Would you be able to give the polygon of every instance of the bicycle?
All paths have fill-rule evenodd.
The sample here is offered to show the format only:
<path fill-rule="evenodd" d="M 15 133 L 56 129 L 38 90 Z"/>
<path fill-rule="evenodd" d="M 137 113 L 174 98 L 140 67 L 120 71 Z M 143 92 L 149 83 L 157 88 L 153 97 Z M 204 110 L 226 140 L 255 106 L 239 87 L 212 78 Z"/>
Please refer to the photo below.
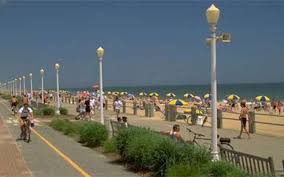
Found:
<path fill-rule="evenodd" d="M 27 142 L 28 144 L 31 140 L 31 138 L 30 134 L 31 136 L 31 131 L 30 127 L 32 126 L 33 128 L 33 125 L 30 120 L 29 118 L 25 118 L 27 119 L 22 119 L 23 122 L 21 136 L 20 134 L 20 139 L 18 140 L 23 140 Z"/>
<path fill-rule="evenodd" d="M 205 135 L 198 133 L 192 131 L 191 129 L 187 128 L 188 131 L 194 135 L 194 137 L 192 141 L 189 142 L 200 147 L 202 147 L 202 143 L 201 145 L 197 140 L 202 140 L 209 141 L 212 139 L 210 138 L 205 138 Z M 228 149 L 234 150 L 234 148 L 231 144 L 231 140 L 230 138 L 226 138 L 220 137 L 218 134 L 217 138 L 219 139 L 218 147 L 220 148 L 221 147 Z M 211 143 L 207 143 L 205 144 L 210 144 L 209 150 L 210 149 L 211 151 Z"/>
<path fill-rule="evenodd" d="M 17 107 L 13 105 L 11 109 L 14 116 L 17 114 Z"/>

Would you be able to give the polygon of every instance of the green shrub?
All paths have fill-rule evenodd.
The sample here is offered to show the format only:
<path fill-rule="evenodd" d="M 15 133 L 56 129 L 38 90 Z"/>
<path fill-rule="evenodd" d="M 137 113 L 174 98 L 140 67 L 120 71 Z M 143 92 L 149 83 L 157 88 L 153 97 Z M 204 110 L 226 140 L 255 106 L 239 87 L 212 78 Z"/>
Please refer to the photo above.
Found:
<path fill-rule="evenodd" d="M 111 153 L 116 152 L 117 149 L 116 148 L 115 141 L 117 140 L 114 138 L 113 138 L 106 140 L 103 144 L 103 148 L 105 153 Z"/>
<path fill-rule="evenodd" d="M 99 146 L 106 140 L 108 136 L 108 132 L 105 126 L 99 123 L 86 123 L 80 131 L 80 142 L 85 144 L 90 147 L 94 147 Z"/>
<path fill-rule="evenodd" d="M 61 115 L 68 115 L 68 110 L 66 108 L 60 107 L 60 109 L 59 110 Z"/>
<path fill-rule="evenodd" d="M 66 126 L 66 124 L 69 122 L 67 121 L 69 120 L 65 119 L 56 118 L 52 120 L 50 124 L 50 126 L 56 130 L 61 131 L 63 131 Z"/>
<path fill-rule="evenodd" d="M 120 154 L 125 161 L 133 165 L 138 169 L 141 169 L 155 171 L 159 175 L 163 175 L 167 167 L 180 162 L 191 165 L 199 165 L 208 164 L 211 160 L 210 151 L 191 145 L 182 144 L 178 144 L 174 141 L 171 138 L 159 135 L 148 129 L 142 128 L 134 127 L 120 130 L 117 137 L 116 146 Z"/>
<path fill-rule="evenodd" d="M 158 147 L 160 138 L 157 134 L 151 133 L 150 131 L 146 131 L 148 132 L 136 134 L 135 136 L 128 140 L 128 144 L 126 146 L 124 156 L 124 160 L 129 163 L 133 165 L 137 168 L 142 170 L 151 170 L 155 164 L 155 156 L 153 156 L 153 155 Z"/>
<path fill-rule="evenodd" d="M 12 98 L 12 96 L 10 95 L 1 95 L 2 98 L 6 100 L 11 100 Z"/>
<path fill-rule="evenodd" d="M 54 116 L 55 114 L 55 109 L 51 107 L 45 107 L 40 110 L 41 111 L 43 116 Z"/>
<path fill-rule="evenodd" d="M 229 176 L 236 177 L 247 177 L 248 175 L 243 172 L 239 169 L 233 166 L 227 162 L 221 161 L 217 162 L 212 162 L 208 170 L 209 174 L 212 174 L 209 176 L 216 177 L 231 177 Z"/>
<path fill-rule="evenodd" d="M 165 176 L 166 177 L 207 177 L 210 175 L 205 175 L 204 171 L 200 168 L 196 166 L 191 166 L 187 164 L 176 164 L 167 169 Z"/>

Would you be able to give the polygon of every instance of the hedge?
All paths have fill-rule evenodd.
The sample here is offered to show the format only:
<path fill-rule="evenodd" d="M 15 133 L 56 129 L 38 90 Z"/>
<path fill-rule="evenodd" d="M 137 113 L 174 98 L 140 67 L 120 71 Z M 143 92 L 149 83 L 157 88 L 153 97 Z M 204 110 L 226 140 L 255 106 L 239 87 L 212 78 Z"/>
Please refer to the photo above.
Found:
<path fill-rule="evenodd" d="M 210 152 L 204 149 L 199 148 L 192 145 L 182 144 L 178 144 L 174 141 L 168 137 L 162 136 L 147 129 L 134 127 L 130 127 L 132 128 L 123 129 L 119 131 L 116 141 L 116 145 L 118 150 L 124 161 L 134 166 L 135 170 L 144 170 L 155 171 L 158 175 L 162 175 L 166 171 L 167 167 L 180 162 L 190 165 L 194 164 L 201 165 L 209 163 L 211 161 Z"/>
<path fill-rule="evenodd" d="M 86 145 L 86 146 L 93 147 L 99 146 L 103 144 L 103 142 L 107 140 L 108 136 L 108 132 L 105 126 L 99 123 L 94 122 L 92 123 L 86 123 L 80 131 L 79 133 L 80 137 L 80 142 Z"/>
<path fill-rule="evenodd" d="M 68 110 L 66 108 L 60 107 L 60 109 L 59 110 L 61 115 L 68 115 Z"/>

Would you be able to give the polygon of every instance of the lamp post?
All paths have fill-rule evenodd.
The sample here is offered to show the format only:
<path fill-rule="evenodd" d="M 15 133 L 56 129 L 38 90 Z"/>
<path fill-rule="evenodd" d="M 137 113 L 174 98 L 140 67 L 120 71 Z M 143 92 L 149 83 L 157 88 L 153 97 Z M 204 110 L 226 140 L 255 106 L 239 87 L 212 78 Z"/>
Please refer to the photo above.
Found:
<path fill-rule="evenodd" d="M 60 115 L 60 106 L 59 91 L 59 74 L 60 64 L 56 63 L 55 66 L 56 74 L 57 88 L 57 109 L 56 114 L 59 115 Z"/>
<path fill-rule="evenodd" d="M 31 101 L 33 98 L 33 89 L 32 76 L 33 76 L 32 73 L 29 74 L 30 78 L 30 89 L 31 97 Z"/>
<path fill-rule="evenodd" d="M 15 94 L 17 97 L 18 93 L 17 82 L 17 79 L 13 80 L 15 81 Z"/>
<path fill-rule="evenodd" d="M 42 69 L 40 70 L 41 78 L 41 93 L 42 101 L 41 99 L 43 105 L 44 103 L 44 79 L 43 81 L 44 73 L 44 69 Z"/>
<path fill-rule="evenodd" d="M 99 47 L 96 52 L 97 52 L 97 56 L 99 60 L 100 76 L 100 109 L 101 123 L 104 124 L 103 105 L 103 79 L 102 72 L 103 74 L 102 69 L 102 62 L 104 54 L 104 49 L 101 47 Z"/>
<path fill-rule="evenodd" d="M 19 81 L 19 94 L 21 97 L 22 93 L 22 78 L 20 76 Z"/>
<path fill-rule="evenodd" d="M 10 81 L 12 82 L 12 94 L 14 97 L 15 93 L 15 89 L 14 80 Z"/>
<path fill-rule="evenodd" d="M 217 87 L 216 68 L 216 31 L 217 27 L 216 27 L 219 17 L 220 12 L 218 8 L 216 8 L 213 3 L 207 10 L 206 13 L 207 20 L 210 26 L 211 36 L 211 84 L 212 104 L 212 130 L 211 134 L 212 142 L 212 151 L 213 161 L 215 161 L 219 160 L 219 156 L 217 146 Z"/>
<path fill-rule="evenodd" d="M 23 93 L 25 96 L 26 92 L 26 77 L 25 76 L 21 77 L 23 78 Z"/>

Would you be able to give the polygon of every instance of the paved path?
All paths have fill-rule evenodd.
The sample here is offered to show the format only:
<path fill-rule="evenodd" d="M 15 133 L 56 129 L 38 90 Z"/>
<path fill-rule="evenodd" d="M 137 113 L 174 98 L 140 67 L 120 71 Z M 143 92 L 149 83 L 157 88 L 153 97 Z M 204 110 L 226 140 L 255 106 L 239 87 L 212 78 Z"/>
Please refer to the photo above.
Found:
<path fill-rule="evenodd" d="M 109 159 L 100 153 L 93 150 L 89 148 L 82 146 L 74 140 L 66 136 L 59 132 L 55 131 L 51 128 L 43 123 L 39 122 L 35 129 L 40 135 L 44 137 L 47 141 L 53 145 L 67 156 L 85 172 L 91 176 L 102 177 L 110 177 L 114 176 L 123 177 L 134 177 L 139 175 L 128 171 L 122 166 L 114 163 Z M 33 133 L 32 136 L 32 143 L 26 143 L 21 141 L 17 142 L 17 144 L 26 162 L 34 177 L 66 177 L 89 176 L 87 175 L 83 175 L 65 160 L 57 153 L 51 148 L 38 136 Z M 19 128 L 14 119 L 7 110 L 7 106 L 3 102 L 3 100 L 0 100 L 0 111 L 3 116 L 4 120 L 12 134 L 14 140 L 19 134 Z M 1 132 L 0 137 L 4 136 Z M 8 151 L 3 151 L 4 154 Z"/>
<path fill-rule="evenodd" d="M 235 150 L 264 157 L 268 157 L 269 156 L 273 157 L 276 169 L 283 170 L 282 161 L 284 158 L 284 138 L 264 135 L 256 134 L 251 135 L 251 139 L 247 139 L 245 134 L 243 134 L 243 139 L 233 139 L 235 137 L 239 134 L 239 131 L 228 129 L 218 129 L 218 134 L 223 137 L 227 137 L 232 138 L 232 144 L 234 146 Z M 136 116 L 127 114 L 128 122 L 133 125 L 139 126 L 146 127 L 159 131 L 164 131 L 171 130 L 172 126 L 178 122 L 170 122 L 155 118 L 147 118 L 140 116 Z M 190 126 L 189 128 L 196 132 L 201 133 L 209 137 L 211 136 L 211 127 Z M 181 132 L 183 137 L 187 140 L 192 140 L 193 137 L 188 133 L 186 129 L 189 126 L 183 122 L 185 121 L 181 121 L 177 123 L 181 125 Z M 69 109 L 71 114 L 75 114 L 75 105 L 65 104 L 64 106 Z M 115 117 L 114 112 L 110 111 L 106 111 L 107 116 L 114 119 Z"/>
<path fill-rule="evenodd" d="M 32 176 L 18 148 L 14 139 L 6 126 L 3 121 L 3 116 L 0 112 L 0 176 L 3 177 L 19 177 L 17 176 L 26 177 L 30 177 Z"/>

